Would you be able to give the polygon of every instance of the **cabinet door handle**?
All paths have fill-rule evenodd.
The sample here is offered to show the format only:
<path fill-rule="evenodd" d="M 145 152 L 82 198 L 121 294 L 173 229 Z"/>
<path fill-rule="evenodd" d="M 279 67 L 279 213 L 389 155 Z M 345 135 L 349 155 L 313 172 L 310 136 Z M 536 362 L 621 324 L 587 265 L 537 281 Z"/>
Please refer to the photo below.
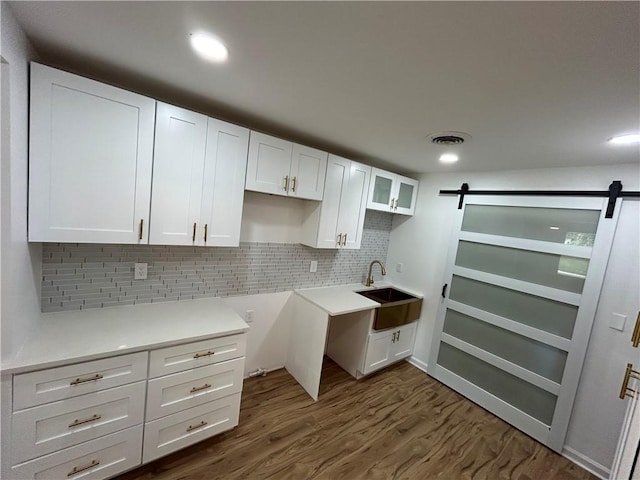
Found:
<path fill-rule="evenodd" d="M 285 192 L 288 191 L 289 181 L 289 176 L 285 176 L 284 179 L 283 189 Z"/>
<path fill-rule="evenodd" d="M 347 236 L 346 232 L 343 236 L 343 240 L 342 245 L 345 246 L 346 246 L 347 238 Z"/>
<path fill-rule="evenodd" d="M 196 233 L 197 223 L 194 222 L 193 227 L 192 237 L 192 241 L 195 242 L 196 238 Z"/>
<path fill-rule="evenodd" d="M 67 477 L 70 477 L 79 473 L 83 471 L 87 470 L 100 464 L 100 462 L 101 461 L 93 459 L 89 464 L 82 466 L 75 466 L 67 475 Z"/>
<path fill-rule="evenodd" d="M 400 337 L 400 332 L 401 334 L 400 329 L 397 333 L 397 335 L 396 340 L 399 341 Z"/>
<path fill-rule="evenodd" d="M 139 223 L 139 229 L 138 236 L 139 240 L 142 240 L 143 238 L 143 224 L 144 220 L 142 218 Z"/>
<path fill-rule="evenodd" d="M 393 335 L 392 339 L 392 343 L 395 343 L 396 339 L 396 333 L 398 332 L 394 332 Z"/>
<path fill-rule="evenodd" d="M 394 200 L 396 199 L 392 198 L 391 197 L 390 208 L 392 210 L 394 206 Z"/>
<path fill-rule="evenodd" d="M 207 425 L 209 423 L 205 421 L 201 421 L 199 424 L 195 425 L 189 425 L 187 429 L 185 430 L 188 432 L 201 428 Z"/>
<path fill-rule="evenodd" d="M 338 236 L 338 238 L 337 245 L 340 246 L 342 245 L 342 235 L 341 232 Z"/>
<path fill-rule="evenodd" d="M 640 312 L 639 310 L 637 317 L 635 327 L 633 332 L 631 342 L 632 340 L 632 346 L 636 348 L 640 345 Z"/>
<path fill-rule="evenodd" d="M 623 399 L 628 396 L 630 397 L 634 397 L 634 394 L 638 392 L 628 386 L 630 378 L 640 379 L 640 371 L 633 370 L 633 365 L 629 362 L 626 367 L 625 373 L 618 398 Z"/>
<path fill-rule="evenodd" d="M 195 387 L 191 388 L 190 393 L 193 393 L 210 388 L 211 386 L 211 384 L 205 383 L 205 384 L 199 387 Z"/>
<path fill-rule="evenodd" d="M 96 374 L 95 376 L 87 378 L 78 378 L 73 381 L 69 382 L 71 386 L 75 386 L 80 384 L 99 380 L 103 378 L 103 375 L 99 374 Z"/>
<path fill-rule="evenodd" d="M 296 191 L 296 185 L 297 177 L 292 177 L 291 182 L 291 191 L 294 192 Z"/>
<path fill-rule="evenodd" d="M 397 210 L 398 206 L 398 200 L 396 197 L 394 204 L 394 210 Z"/>
<path fill-rule="evenodd" d="M 207 242 L 208 234 L 208 224 L 205 224 L 204 229 L 204 240 L 205 244 Z"/>
<path fill-rule="evenodd" d="M 80 420 L 76 419 L 76 420 L 67 426 L 71 428 L 84 424 L 96 421 L 100 419 L 101 419 L 101 415 L 94 414 L 92 417 L 86 419 Z"/>

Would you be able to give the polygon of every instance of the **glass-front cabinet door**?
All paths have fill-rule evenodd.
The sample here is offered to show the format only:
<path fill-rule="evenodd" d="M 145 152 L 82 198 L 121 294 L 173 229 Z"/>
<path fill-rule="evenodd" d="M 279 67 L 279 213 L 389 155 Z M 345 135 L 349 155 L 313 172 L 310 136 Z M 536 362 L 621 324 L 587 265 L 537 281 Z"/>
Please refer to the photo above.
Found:
<path fill-rule="evenodd" d="M 418 181 L 413 179 L 382 170 L 373 168 L 370 184 L 367 208 L 370 209 L 410 215 L 414 214 L 417 194 Z"/>

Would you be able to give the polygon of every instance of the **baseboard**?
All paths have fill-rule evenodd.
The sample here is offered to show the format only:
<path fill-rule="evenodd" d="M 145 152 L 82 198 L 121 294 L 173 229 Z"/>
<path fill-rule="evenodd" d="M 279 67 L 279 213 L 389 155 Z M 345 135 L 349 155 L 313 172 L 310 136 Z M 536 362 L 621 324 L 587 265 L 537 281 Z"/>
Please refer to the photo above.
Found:
<path fill-rule="evenodd" d="M 424 362 L 420 360 L 414 356 L 410 356 L 407 360 L 412 365 L 426 373 L 427 373 L 427 363 Z"/>
<path fill-rule="evenodd" d="M 569 447 L 565 446 L 561 455 L 568 459 L 599 478 L 603 480 L 608 480 L 610 473 L 610 469 Z"/>

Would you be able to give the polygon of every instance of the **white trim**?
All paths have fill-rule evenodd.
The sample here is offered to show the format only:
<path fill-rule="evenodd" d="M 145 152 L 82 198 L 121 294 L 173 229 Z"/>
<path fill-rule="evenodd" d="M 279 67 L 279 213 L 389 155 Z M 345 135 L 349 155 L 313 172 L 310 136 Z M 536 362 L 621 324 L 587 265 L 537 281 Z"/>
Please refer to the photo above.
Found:
<path fill-rule="evenodd" d="M 523 431 L 530 436 L 544 444 L 546 444 L 549 433 L 549 426 L 535 418 L 511 405 L 467 380 L 448 370 L 440 365 L 436 365 L 434 377 L 440 381 L 492 413 L 496 415 L 506 422 Z"/>
<path fill-rule="evenodd" d="M 561 388 L 559 384 L 527 369 L 496 355 L 443 332 L 441 336 L 442 341 L 497 368 L 525 381 L 556 396 Z"/>
<path fill-rule="evenodd" d="M 406 359 L 406 361 L 412 365 L 425 373 L 427 373 L 427 363 L 424 362 L 416 357 L 412 355 L 412 356 Z"/>
<path fill-rule="evenodd" d="M 479 309 L 453 300 L 448 300 L 447 308 L 490 324 L 523 336 L 543 343 L 564 351 L 568 351 L 572 342 L 569 339 L 523 324 L 513 320 L 490 313 Z"/>
<path fill-rule="evenodd" d="M 520 196 L 469 195 L 464 198 L 465 205 L 487 205 L 542 208 L 571 209 L 587 210 L 602 210 L 602 197 L 560 197 Z"/>
<path fill-rule="evenodd" d="M 510 289 L 537 296 L 554 300 L 576 306 L 580 305 L 581 298 L 580 294 L 550 287 L 527 282 L 467 268 L 458 266 L 453 266 L 453 274 L 460 276 Z"/>
<path fill-rule="evenodd" d="M 459 240 L 503 247 L 551 254 L 565 256 L 569 256 L 588 259 L 591 257 L 592 247 L 569 245 L 559 243 L 536 240 L 479 233 L 473 232 L 461 231 L 459 235 Z"/>
<path fill-rule="evenodd" d="M 585 455 L 578 452 L 574 449 L 568 446 L 564 446 L 561 455 L 599 478 L 603 480 L 609 479 L 610 469 L 590 458 Z"/>

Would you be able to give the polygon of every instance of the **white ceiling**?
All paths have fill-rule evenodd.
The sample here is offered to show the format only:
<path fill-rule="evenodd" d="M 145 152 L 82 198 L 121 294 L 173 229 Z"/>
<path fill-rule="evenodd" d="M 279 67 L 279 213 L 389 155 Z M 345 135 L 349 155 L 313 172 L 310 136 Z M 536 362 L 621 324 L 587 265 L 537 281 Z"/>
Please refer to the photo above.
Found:
<path fill-rule="evenodd" d="M 130 2 L 46 2 L 12 2 L 12 10 L 39 54 L 41 61 L 194 109 L 359 160 L 409 173 L 453 170 L 476 171 L 639 162 L 640 146 L 614 147 L 605 142 L 608 137 L 640 128 L 640 2 Z M 188 33 L 202 29 L 211 31 L 224 39 L 231 53 L 225 65 L 207 64 L 190 51 Z M 451 166 L 440 165 L 436 159 L 445 148 L 428 143 L 427 133 L 450 130 L 468 132 L 473 140 L 459 148 L 460 162 Z"/>

